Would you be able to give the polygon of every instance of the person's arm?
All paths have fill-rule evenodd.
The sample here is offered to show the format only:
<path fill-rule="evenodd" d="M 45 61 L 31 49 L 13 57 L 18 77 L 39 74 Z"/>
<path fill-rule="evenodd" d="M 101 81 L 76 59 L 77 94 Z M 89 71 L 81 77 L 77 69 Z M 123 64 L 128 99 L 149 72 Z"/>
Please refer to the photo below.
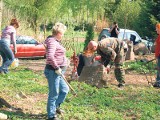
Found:
<path fill-rule="evenodd" d="M 18 53 L 17 52 L 16 39 L 16 32 L 12 32 L 11 35 L 11 40 L 13 43 L 14 50 L 14 54 Z"/>
<path fill-rule="evenodd" d="M 107 55 L 111 56 L 110 59 L 110 60 L 107 66 L 106 65 L 106 69 L 107 73 L 109 73 L 111 68 L 113 64 L 117 54 L 116 53 L 111 47 L 109 47 L 107 48 L 102 50 L 105 55 L 106 53 L 106 57 Z"/>
<path fill-rule="evenodd" d="M 116 25 L 112 25 L 112 26 L 109 30 L 110 34 L 115 27 L 116 27 Z"/>
<path fill-rule="evenodd" d="M 117 26 L 115 29 L 116 34 L 118 35 L 120 32 L 119 33 L 119 28 Z"/>
<path fill-rule="evenodd" d="M 117 52 L 113 51 L 115 50 L 110 47 L 106 47 L 108 48 L 104 48 L 100 50 L 105 54 L 106 54 L 107 57 L 107 55 L 111 56 L 109 64 L 112 65 L 115 59 L 117 54 L 115 53 Z"/>
<path fill-rule="evenodd" d="M 115 27 L 111 27 L 108 32 L 111 33 L 114 28 Z"/>

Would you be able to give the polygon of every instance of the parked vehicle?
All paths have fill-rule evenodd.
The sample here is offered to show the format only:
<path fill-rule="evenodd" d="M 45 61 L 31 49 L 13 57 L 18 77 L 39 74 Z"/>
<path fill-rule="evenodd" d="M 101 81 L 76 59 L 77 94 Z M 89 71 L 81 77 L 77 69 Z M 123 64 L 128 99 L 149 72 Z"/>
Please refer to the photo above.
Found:
<path fill-rule="evenodd" d="M 17 36 L 16 42 L 17 44 L 17 52 L 15 56 L 17 58 L 30 58 L 41 57 L 45 57 L 46 51 L 45 53 L 45 48 L 43 44 L 38 42 L 37 40 L 29 36 Z M 13 44 L 10 45 L 12 46 L 10 46 L 13 51 Z"/>
<path fill-rule="evenodd" d="M 136 31 L 125 29 L 120 29 L 120 33 L 118 34 L 118 38 L 122 40 L 128 39 L 129 40 L 133 41 L 133 43 L 134 45 L 141 42 L 145 43 L 146 47 L 147 46 L 149 45 L 150 47 L 154 44 L 150 41 L 149 41 L 142 39 Z M 110 37 L 109 28 L 104 28 L 99 35 L 98 40 L 99 41 L 104 38 L 109 37 Z"/>
<path fill-rule="evenodd" d="M 118 34 L 118 38 L 122 40 L 127 40 L 125 39 L 133 41 L 133 45 L 136 46 L 140 45 L 137 43 L 143 43 L 145 48 L 147 49 L 148 53 L 152 52 L 151 51 L 152 45 L 153 47 L 153 42 L 146 40 L 142 39 L 136 31 L 125 29 L 120 29 L 120 33 Z M 98 37 L 98 41 L 99 41 L 105 38 L 110 37 L 109 28 L 104 28 L 100 33 Z M 146 54 L 147 52 L 142 50 L 139 50 L 139 52 L 136 52 L 137 54 L 142 53 L 142 54 Z"/>

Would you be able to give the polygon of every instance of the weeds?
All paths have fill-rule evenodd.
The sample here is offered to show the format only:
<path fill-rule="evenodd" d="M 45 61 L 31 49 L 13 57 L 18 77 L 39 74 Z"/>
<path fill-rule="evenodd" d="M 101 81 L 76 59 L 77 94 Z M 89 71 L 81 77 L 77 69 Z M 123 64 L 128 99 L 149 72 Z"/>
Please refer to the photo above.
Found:
<path fill-rule="evenodd" d="M 147 62 L 136 61 L 138 62 L 132 61 L 134 62 L 126 62 L 124 65 L 125 69 L 127 70 L 134 71 L 138 73 L 145 73 L 143 72 L 147 73 L 154 74 L 156 73 L 156 69 L 155 68 L 156 64 L 152 62 L 146 63 Z"/>
<path fill-rule="evenodd" d="M 160 117 L 160 104 L 159 99 L 160 97 L 159 90 L 151 87 L 143 87 L 143 86 L 135 88 L 131 86 L 126 86 L 124 90 L 120 90 L 113 86 L 107 88 L 103 88 L 99 89 L 91 86 L 84 83 L 81 83 L 77 81 L 72 81 L 71 84 L 76 91 L 78 95 L 76 97 L 72 97 L 71 91 L 68 95 L 65 101 L 61 106 L 66 112 L 64 116 L 58 116 L 62 119 L 67 120 L 125 120 L 123 119 L 130 120 L 134 119 L 143 120 L 158 120 Z M 24 120 L 46 119 L 47 90 L 47 83 L 42 73 L 36 73 L 28 69 L 24 68 L 18 68 L 14 69 L 11 69 L 10 74 L 6 75 L 0 75 L 0 94 L 8 101 L 13 104 L 17 104 L 16 106 L 23 109 L 19 112 L 10 111 L 3 109 L 5 108 L 0 108 L 0 112 L 7 114 L 11 120 L 21 120 L 26 119 Z M 29 97 L 24 99 L 20 99 L 16 98 L 16 93 L 21 91 L 23 92 Z M 22 102 L 22 106 L 17 106 L 20 105 L 14 101 Z M 135 65 L 135 63 L 131 63 L 130 66 Z M 28 103 L 28 100 L 33 101 L 33 102 Z"/>

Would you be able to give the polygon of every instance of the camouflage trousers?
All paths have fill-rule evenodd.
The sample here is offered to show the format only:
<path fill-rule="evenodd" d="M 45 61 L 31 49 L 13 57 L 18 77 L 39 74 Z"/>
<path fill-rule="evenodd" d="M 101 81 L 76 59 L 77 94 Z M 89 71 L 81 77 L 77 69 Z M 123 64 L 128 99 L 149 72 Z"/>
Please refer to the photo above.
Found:
<path fill-rule="evenodd" d="M 124 60 L 125 62 L 124 49 L 121 49 L 120 52 L 119 51 L 114 61 L 115 69 L 114 71 L 115 75 L 116 78 L 119 83 L 125 83 L 125 72 L 123 66 Z M 110 63 L 111 57 L 109 56 L 101 56 L 102 58 L 102 63 L 103 63 L 105 67 Z"/>
<path fill-rule="evenodd" d="M 118 63 L 114 62 L 115 66 L 114 72 L 116 79 L 119 83 L 125 83 L 125 72 L 123 67 L 123 63 Z M 105 61 L 104 67 L 105 66 L 106 67 L 108 65 L 109 61 Z"/>
<path fill-rule="evenodd" d="M 115 71 L 114 69 L 115 76 L 118 82 L 121 83 L 125 83 L 125 72 L 123 68 L 123 64 L 118 64 L 120 63 L 117 64 L 116 62 L 115 67 Z"/>

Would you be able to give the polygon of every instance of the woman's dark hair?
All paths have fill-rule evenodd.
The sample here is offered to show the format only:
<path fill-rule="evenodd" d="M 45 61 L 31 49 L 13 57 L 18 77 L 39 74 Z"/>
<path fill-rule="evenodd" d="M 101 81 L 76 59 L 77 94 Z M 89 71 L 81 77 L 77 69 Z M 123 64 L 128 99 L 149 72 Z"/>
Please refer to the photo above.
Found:
<path fill-rule="evenodd" d="M 113 22 L 113 24 L 117 24 L 117 22 Z"/>

